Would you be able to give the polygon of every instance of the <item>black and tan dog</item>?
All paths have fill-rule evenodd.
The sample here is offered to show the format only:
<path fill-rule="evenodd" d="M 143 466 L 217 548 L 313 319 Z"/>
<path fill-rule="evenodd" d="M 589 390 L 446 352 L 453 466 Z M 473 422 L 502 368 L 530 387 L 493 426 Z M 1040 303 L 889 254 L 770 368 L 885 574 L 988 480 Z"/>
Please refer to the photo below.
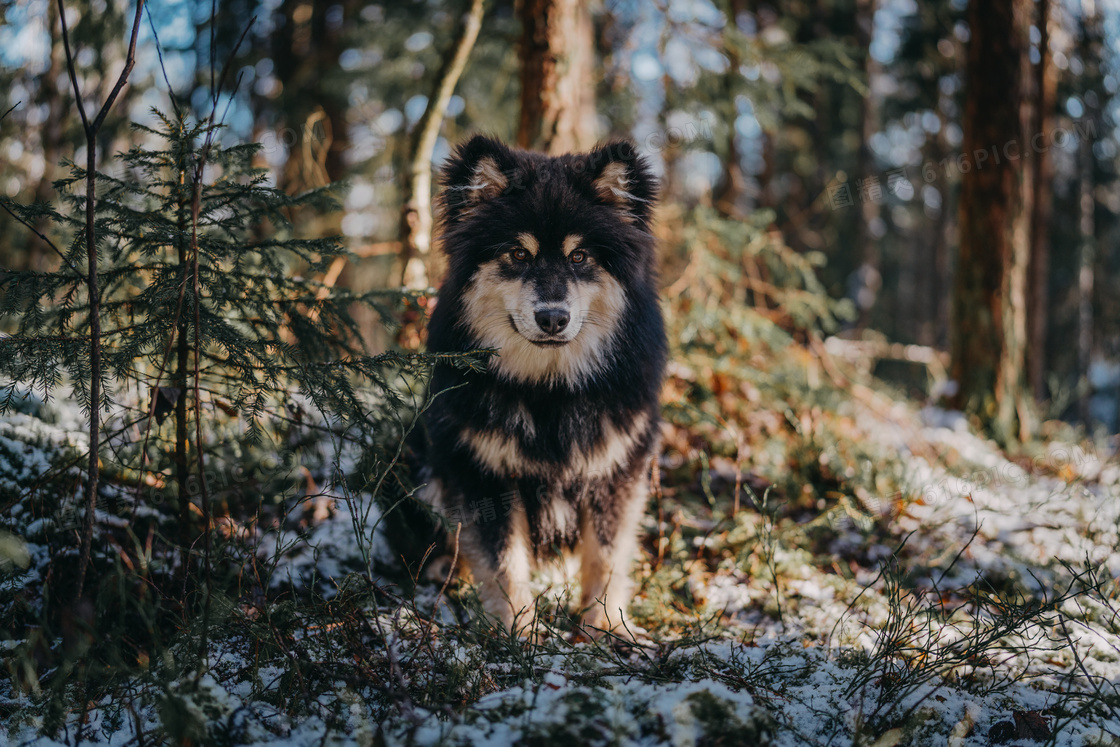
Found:
<path fill-rule="evenodd" d="M 649 463 L 657 442 L 660 392 L 667 346 L 657 293 L 654 241 L 649 225 L 657 184 L 630 142 L 615 142 L 588 153 L 551 157 L 512 149 L 480 135 L 461 145 L 443 169 L 442 242 L 450 267 L 429 325 L 429 349 L 439 352 L 497 349 L 485 372 L 465 372 L 448 367 L 438 369 L 432 385 L 438 394 L 426 417 L 429 440 L 423 498 L 455 522 L 462 521 L 460 549 L 479 585 L 484 608 L 509 628 L 525 624 L 534 606 L 528 582 L 532 566 L 557 552 L 573 551 L 580 559 L 583 619 L 591 628 L 612 629 L 622 623 L 631 593 L 630 566 L 636 552 L 638 524 L 647 502 Z"/>

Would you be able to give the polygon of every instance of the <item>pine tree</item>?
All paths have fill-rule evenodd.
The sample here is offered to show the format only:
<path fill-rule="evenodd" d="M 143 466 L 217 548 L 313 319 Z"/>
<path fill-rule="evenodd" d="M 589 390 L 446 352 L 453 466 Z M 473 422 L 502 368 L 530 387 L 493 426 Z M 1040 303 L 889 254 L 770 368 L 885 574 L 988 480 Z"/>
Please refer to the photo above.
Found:
<path fill-rule="evenodd" d="M 292 197 L 269 185 L 267 172 L 252 167 L 257 144 L 224 146 L 216 140 L 219 127 L 157 113 L 158 128 L 133 125 L 138 138 L 155 142 L 154 146 L 136 146 L 121 156 L 125 171 L 116 177 L 99 172 L 96 228 L 99 239 L 103 362 L 107 383 L 100 406 L 113 422 L 118 440 L 100 454 L 106 474 L 118 476 L 101 493 L 151 503 L 166 531 L 178 523 L 179 541 L 187 546 L 212 522 L 205 458 L 222 445 L 217 426 L 222 419 L 237 418 L 250 445 L 263 437 L 271 417 L 300 394 L 337 440 L 356 445 L 362 469 L 344 478 L 336 460 L 332 478 L 341 488 L 373 493 L 404 478 L 386 478 L 400 463 L 401 443 L 423 401 L 423 379 L 434 357 L 391 352 L 368 356 L 352 309 L 370 305 L 388 320 L 401 296 L 395 290 L 358 295 L 311 280 L 342 250 L 336 238 L 302 238 L 287 218 L 292 213 L 335 209 L 331 193 L 323 188 Z M 15 321 L 15 334 L 0 341 L 0 414 L 14 408 L 29 389 L 49 394 L 68 381 L 85 411 L 90 410 L 89 306 L 79 262 L 84 255 L 84 195 L 70 191 L 87 177 L 81 167 L 68 163 L 69 175 L 55 185 L 65 193 L 62 212 L 41 203 L 25 206 L 2 197 L 4 206 L 30 226 L 49 220 L 56 235 L 69 236 L 57 272 L 12 272 L 0 279 L 0 317 Z M 164 438 L 160 425 L 170 416 L 174 434 Z M 125 484 L 156 486 L 149 491 L 125 490 Z"/>

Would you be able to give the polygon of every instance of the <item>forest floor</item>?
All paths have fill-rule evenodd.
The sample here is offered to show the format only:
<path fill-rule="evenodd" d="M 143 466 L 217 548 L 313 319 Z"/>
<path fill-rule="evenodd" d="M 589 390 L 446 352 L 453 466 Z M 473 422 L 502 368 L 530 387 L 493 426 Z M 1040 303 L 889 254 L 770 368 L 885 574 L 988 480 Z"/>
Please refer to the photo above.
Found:
<path fill-rule="evenodd" d="M 221 548 L 237 567 L 268 568 L 268 580 L 215 599 L 204 639 L 196 622 L 180 625 L 136 667 L 102 678 L 97 694 L 17 684 L 32 634 L 10 631 L 2 646 L 10 677 L 0 683 L 0 743 L 44 746 L 85 741 L 122 745 L 161 743 L 307 745 L 352 744 L 481 745 L 527 744 L 726 745 L 1120 745 L 1120 465 L 1100 447 L 1054 440 L 1014 459 L 974 433 L 960 414 L 914 405 L 877 388 L 854 387 L 826 408 L 790 398 L 785 413 L 746 383 L 720 395 L 754 402 L 749 419 L 759 430 L 668 418 L 659 482 L 645 519 L 634 606 L 636 642 L 580 636 L 564 609 L 574 595 L 562 569 L 538 578 L 541 622 L 533 636 L 512 636 L 493 629 L 477 612 L 470 587 L 431 578 L 412 584 L 388 545 L 375 506 L 342 493 L 312 502 L 299 525 L 266 522 L 225 532 L 239 540 Z M 34 415 L 16 413 L 0 421 L 0 448 L 30 443 L 82 445 L 81 416 L 57 400 Z M 5 561 L 5 592 L 39 589 L 53 559 L 39 519 L 14 509 L 4 520 L 28 562 Z M 715 374 L 676 366 L 666 389 L 672 394 Z M 732 433 L 733 450 L 712 444 L 720 431 Z M 206 664 L 187 665 L 201 640 Z M 19 471 L 8 456 L 0 470 Z"/>

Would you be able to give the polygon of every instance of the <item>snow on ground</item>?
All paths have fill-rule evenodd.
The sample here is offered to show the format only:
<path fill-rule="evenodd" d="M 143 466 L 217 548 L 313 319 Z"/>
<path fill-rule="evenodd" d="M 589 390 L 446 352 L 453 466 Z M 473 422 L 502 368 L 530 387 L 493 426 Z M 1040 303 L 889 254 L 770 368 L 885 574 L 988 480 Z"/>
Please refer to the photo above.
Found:
<path fill-rule="evenodd" d="M 900 406 L 885 414 L 854 404 L 853 418 L 869 442 L 901 459 L 912 500 L 877 505 L 904 546 L 891 566 L 897 547 L 882 536 L 869 545 L 854 526 L 837 547 L 837 557 L 858 543 L 867 562 L 849 573 L 814 562 L 812 552 L 788 536 L 775 538 L 757 513 L 742 512 L 725 541 L 699 542 L 716 554 L 739 539 L 750 547 L 750 563 L 732 551 L 707 571 L 684 567 L 697 615 L 703 640 L 673 642 L 672 633 L 615 651 L 591 642 L 544 646 L 523 642 L 531 660 L 496 657 L 459 638 L 452 613 L 438 616 L 436 649 L 425 654 L 425 623 L 382 608 L 371 624 L 389 625 L 390 671 L 429 656 L 470 683 L 486 683 L 482 696 L 427 710 L 394 690 L 408 682 L 376 679 L 357 686 L 343 682 L 315 695 L 319 709 L 295 718 L 270 705 L 269 696 L 284 676 L 284 662 L 265 663 L 246 681 L 247 662 L 234 644 L 217 644 L 209 673 L 168 684 L 166 694 L 131 716 L 107 701 L 92 710 L 83 738 L 114 745 L 134 744 L 167 717 L 168 702 L 212 738 L 217 723 L 231 743 L 285 745 L 339 744 L 500 745 L 511 743 L 661 745 L 733 744 L 930 745 L 976 746 L 989 744 L 1120 745 L 1120 619 L 1116 578 L 1120 577 L 1120 472 L 1111 455 L 1057 446 L 1025 464 L 1008 461 L 994 445 L 972 434 L 958 415 L 930 409 L 918 415 Z M 259 549 L 262 558 L 282 549 L 277 584 L 297 586 L 313 573 L 329 579 L 366 560 L 354 548 L 352 506 L 339 499 L 331 516 L 304 534 L 267 533 Z M 0 725 L 0 742 L 48 747 L 72 743 L 73 717 L 65 735 L 38 737 L 35 721 L 15 727 Z M 969 584 L 996 598 L 1003 589 L 1018 606 L 957 605 Z M 1104 583 L 1097 592 L 1059 597 L 1075 575 L 1089 569 Z M 635 618 L 653 615 L 655 570 L 647 562 L 641 573 L 651 584 L 635 599 Z M 374 515 L 362 523 L 376 560 L 392 561 Z M 2 704 L 10 714 L 31 696 L 7 691 Z M 81 444 L 53 431 L 41 437 L 75 449 Z M 420 608 L 434 604 L 437 589 L 422 586 Z"/>

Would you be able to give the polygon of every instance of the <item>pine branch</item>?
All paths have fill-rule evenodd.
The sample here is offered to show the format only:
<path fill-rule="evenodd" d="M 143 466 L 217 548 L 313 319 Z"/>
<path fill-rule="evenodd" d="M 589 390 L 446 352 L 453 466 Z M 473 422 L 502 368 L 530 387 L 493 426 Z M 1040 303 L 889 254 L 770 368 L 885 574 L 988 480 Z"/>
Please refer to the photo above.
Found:
<path fill-rule="evenodd" d="M 76 276 L 82 277 L 82 274 L 66 256 L 49 238 L 20 216 L 11 210 L 5 200 L 0 200 L 0 205 L 5 211 L 10 216 L 16 220 L 38 237 L 61 258 L 68 268 L 72 270 Z"/>

